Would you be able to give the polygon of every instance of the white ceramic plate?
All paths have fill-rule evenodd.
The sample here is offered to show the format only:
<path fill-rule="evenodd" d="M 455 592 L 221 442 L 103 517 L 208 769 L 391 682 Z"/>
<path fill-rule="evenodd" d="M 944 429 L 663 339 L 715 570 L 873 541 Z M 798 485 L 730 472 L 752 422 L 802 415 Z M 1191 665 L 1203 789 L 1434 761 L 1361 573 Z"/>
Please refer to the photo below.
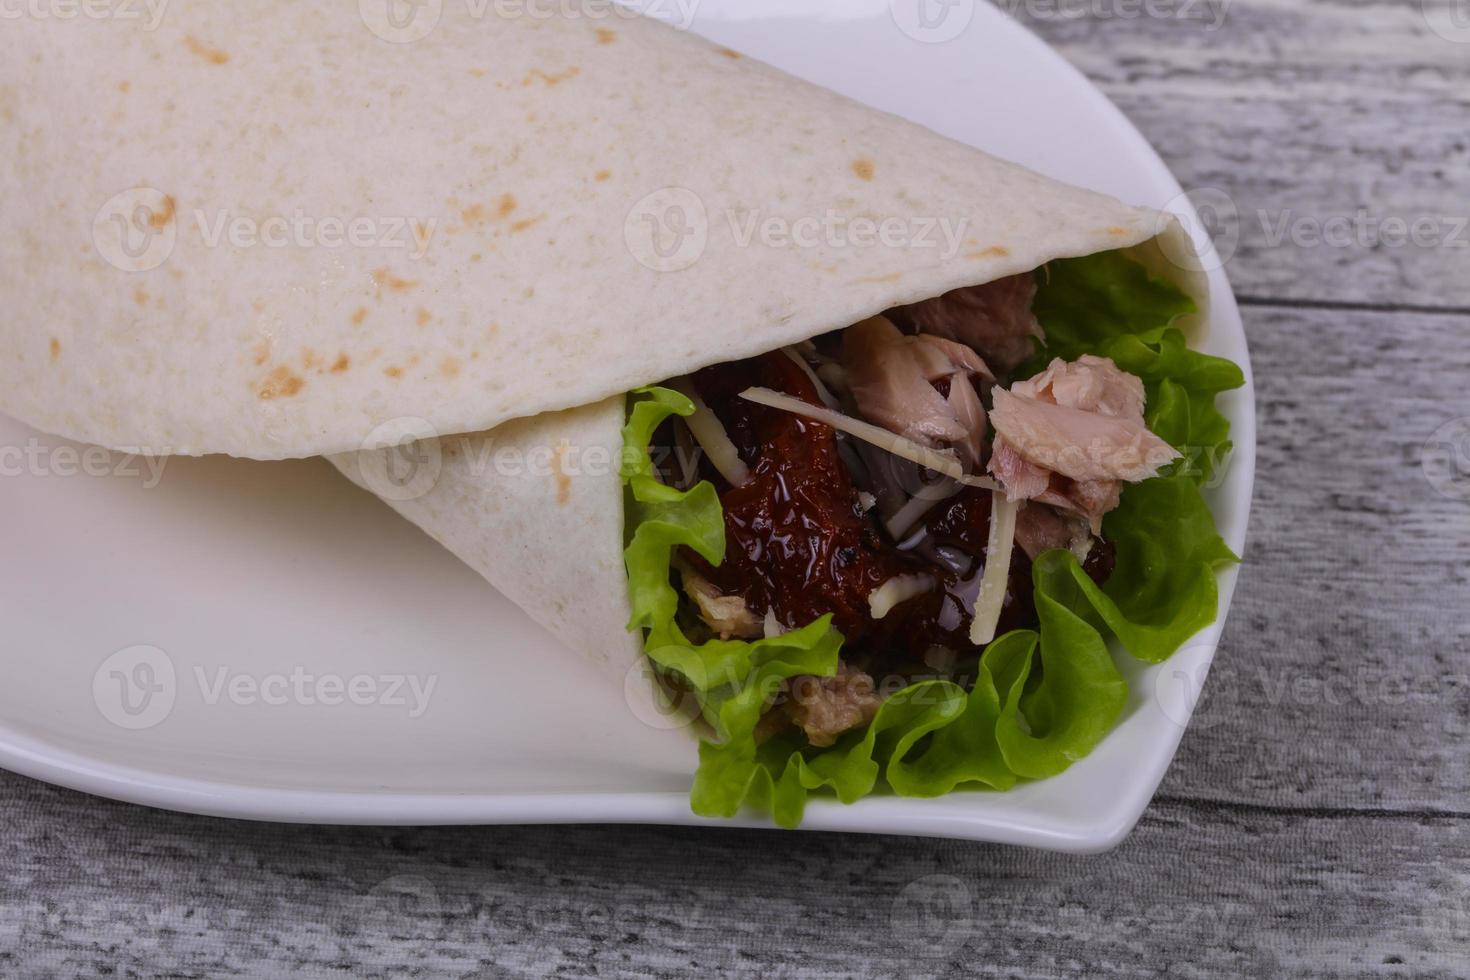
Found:
<path fill-rule="evenodd" d="M 430 540 L 317 460 L 272 464 L 222 459 L 170 459 L 158 481 L 143 464 L 48 438 L 0 416 L 0 516 L 6 559 L 0 569 L 4 670 L 0 693 L 0 766 L 98 795 L 185 811 L 272 820 L 398 824 L 568 822 L 696 823 L 685 798 L 696 755 L 687 737 L 639 722 L 621 695 Z M 987 4 L 962 0 L 928 28 L 914 26 L 914 0 L 880 0 L 702 0 L 694 29 L 792 72 L 1070 182 L 1179 212 L 1199 227 L 1176 182 L 1135 129 L 1084 78 L 1036 39 Z M 869 799 L 850 807 L 819 799 L 809 808 L 805 828 L 975 838 L 1082 852 L 1110 847 L 1134 826 L 1175 752 L 1220 633 L 1218 624 L 1158 669 L 1119 658 L 1133 692 L 1125 719 L 1094 753 L 1062 776 L 1005 793 L 960 792 L 938 800 Z M 1253 397 L 1250 387 L 1225 399 L 1238 450 L 1212 501 L 1224 537 L 1239 552 L 1243 547 L 1254 465 Z M 1211 351 L 1248 364 L 1241 323 L 1223 272 L 1215 271 Z M 1221 623 L 1235 582 L 1232 571 L 1221 578 Z M 662 3 L 673 18 L 690 3 Z"/>

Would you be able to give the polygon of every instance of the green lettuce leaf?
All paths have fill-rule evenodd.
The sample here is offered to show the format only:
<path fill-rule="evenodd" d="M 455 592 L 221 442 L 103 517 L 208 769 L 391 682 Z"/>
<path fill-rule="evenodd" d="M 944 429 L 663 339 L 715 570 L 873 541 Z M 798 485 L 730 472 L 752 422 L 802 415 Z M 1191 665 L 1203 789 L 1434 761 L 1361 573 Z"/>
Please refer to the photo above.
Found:
<path fill-rule="evenodd" d="M 694 813 L 730 817 L 746 807 L 769 812 L 778 826 L 797 827 L 810 794 L 827 790 L 845 804 L 881 790 L 914 797 L 941 796 L 965 785 L 1007 790 L 1020 780 L 1054 776 L 1094 749 L 1124 711 L 1128 690 L 1107 646 L 1110 637 L 1137 659 L 1160 662 L 1216 617 L 1216 570 L 1236 559 L 1217 534 L 1199 487 L 1228 450 L 1228 422 L 1215 406 L 1215 395 L 1244 383 L 1237 365 L 1189 350 L 1174 322 L 1195 308 L 1186 296 L 1119 252 L 1052 263 L 1040 276 L 1035 309 L 1047 332 L 1047 344 L 1030 367 L 1039 371 L 1051 357 L 1107 356 L 1146 382 L 1149 426 L 1187 456 L 1162 477 L 1129 487 L 1103 529 L 1117 549 L 1116 570 L 1103 588 L 1094 584 L 1067 550 L 1039 555 L 1033 570 L 1039 629 L 1012 632 L 993 641 L 979 657 L 970 689 L 948 680 L 920 680 L 887 697 L 870 725 L 822 749 L 788 734 L 757 744 L 754 731 L 768 704 L 789 677 L 835 675 L 843 639 L 827 617 L 777 638 L 692 643 L 676 624 L 680 596 L 669 578 L 672 553 L 683 545 L 718 565 L 726 547 L 717 492 L 707 482 L 682 492 L 658 482 L 648 450 L 655 431 L 670 415 L 691 415 L 694 406 L 677 392 L 655 387 L 633 392 L 624 439 L 631 628 L 644 630 L 646 655 L 671 682 L 693 693 L 715 737 L 702 741 L 690 800 Z"/>

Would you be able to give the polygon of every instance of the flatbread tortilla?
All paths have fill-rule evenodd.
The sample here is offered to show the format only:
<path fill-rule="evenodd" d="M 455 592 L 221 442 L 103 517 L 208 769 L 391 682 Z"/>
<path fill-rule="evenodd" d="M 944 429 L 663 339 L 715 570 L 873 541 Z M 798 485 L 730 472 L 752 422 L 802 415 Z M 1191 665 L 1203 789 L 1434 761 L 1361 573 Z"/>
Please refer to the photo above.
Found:
<path fill-rule="evenodd" d="M 1048 179 L 654 22 L 564 3 L 568 16 L 540 17 L 501 5 L 425 4 L 433 23 L 379 18 L 374 4 L 172 1 L 157 19 L 16 19 L 0 35 L 0 210 L 8 234 L 1 236 L 0 409 L 54 434 L 116 448 L 271 459 L 342 452 L 384 442 L 382 428 L 415 418 L 437 435 L 483 431 L 511 419 L 600 402 L 637 386 L 798 341 L 896 305 L 1034 268 L 1053 258 L 1137 245 L 1158 264 L 1193 252 L 1170 218 Z"/>

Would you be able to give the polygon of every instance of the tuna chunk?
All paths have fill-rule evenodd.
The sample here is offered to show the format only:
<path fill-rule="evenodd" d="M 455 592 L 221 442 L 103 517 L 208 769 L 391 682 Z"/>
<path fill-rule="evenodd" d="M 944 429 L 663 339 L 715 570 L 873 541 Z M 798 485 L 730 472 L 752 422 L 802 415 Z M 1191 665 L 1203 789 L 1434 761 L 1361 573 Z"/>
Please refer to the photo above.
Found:
<path fill-rule="evenodd" d="M 843 334 L 842 361 L 849 389 L 861 414 L 866 420 L 931 447 L 953 446 L 968 454 L 971 463 L 977 462 L 984 435 L 984 412 L 970 382 L 970 376 L 993 377 L 984 361 L 963 345 L 942 338 L 904 335 L 888 318 L 876 317 L 848 328 Z M 940 394 L 933 382 L 950 380 L 950 397 Z M 956 389 L 969 389 L 969 398 Z"/>
<path fill-rule="evenodd" d="M 1042 339 L 1042 329 L 1031 310 L 1036 293 L 1034 278 L 1029 273 L 1003 279 L 981 286 L 964 288 L 893 311 L 899 323 L 923 333 L 958 342 L 978 352 L 984 360 L 1002 371 L 1009 372 L 1028 359 L 1035 349 L 1031 338 Z"/>
<path fill-rule="evenodd" d="M 751 611 L 742 596 L 722 594 L 716 586 L 693 569 L 688 563 L 676 558 L 673 565 L 679 573 L 683 589 L 693 603 L 701 620 L 722 639 L 758 639 L 765 635 L 765 620 Z"/>
<path fill-rule="evenodd" d="M 869 724 L 882 702 L 869 675 L 841 662 L 835 677 L 801 676 L 790 680 L 783 709 L 792 722 L 802 729 L 813 746 L 822 747 L 831 746 L 843 732 Z"/>
<path fill-rule="evenodd" d="M 1030 559 L 1034 559 L 1044 552 L 1057 549 L 1071 549 L 1081 560 L 1085 560 L 1092 547 L 1092 537 L 1087 523 L 1077 515 L 1061 512 L 1051 506 L 1033 500 L 1024 505 L 1018 512 L 1014 539 Z"/>
<path fill-rule="evenodd" d="M 989 468 L 1014 499 L 1038 500 L 1083 515 L 1096 534 L 1104 515 L 1118 505 L 1122 482 L 1138 482 L 1155 476 L 1160 468 L 1180 456 L 1172 447 L 1148 430 L 1144 422 L 1144 389 L 1141 380 L 1118 369 L 1111 360 L 1088 355 L 1072 363 L 1054 360 L 1040 376 L 996 391 L 990 419 L 997 433 Z"/>

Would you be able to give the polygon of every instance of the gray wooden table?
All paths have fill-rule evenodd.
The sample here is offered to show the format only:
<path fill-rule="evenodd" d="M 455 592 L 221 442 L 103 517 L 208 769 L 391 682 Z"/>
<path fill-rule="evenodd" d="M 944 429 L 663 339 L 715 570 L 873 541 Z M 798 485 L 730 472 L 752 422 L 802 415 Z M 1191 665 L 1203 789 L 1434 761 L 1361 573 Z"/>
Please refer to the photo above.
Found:
<path fill-rule="evenodd" d="M 1220 237 L 1244 309 L 1259 384 L 1261 466 L 1246 571 L 1202 712 L 1139 830 L 1115 853 L 1085 859 L 944 841 L 635 828 L 386 830 L 264 826 L 185 817 L 100 801 L 11 776 L 0 776 L 0 976 L 598 976 L 1392 977 L 1470 977 L 1470 482 L 1453 480 L 1470 456 L 1470 352 L 1470 9 L 1465 0 L 1404 0 L 1005 0 L 1122 105 L 1206 205 L 1229 201 Z"/>

